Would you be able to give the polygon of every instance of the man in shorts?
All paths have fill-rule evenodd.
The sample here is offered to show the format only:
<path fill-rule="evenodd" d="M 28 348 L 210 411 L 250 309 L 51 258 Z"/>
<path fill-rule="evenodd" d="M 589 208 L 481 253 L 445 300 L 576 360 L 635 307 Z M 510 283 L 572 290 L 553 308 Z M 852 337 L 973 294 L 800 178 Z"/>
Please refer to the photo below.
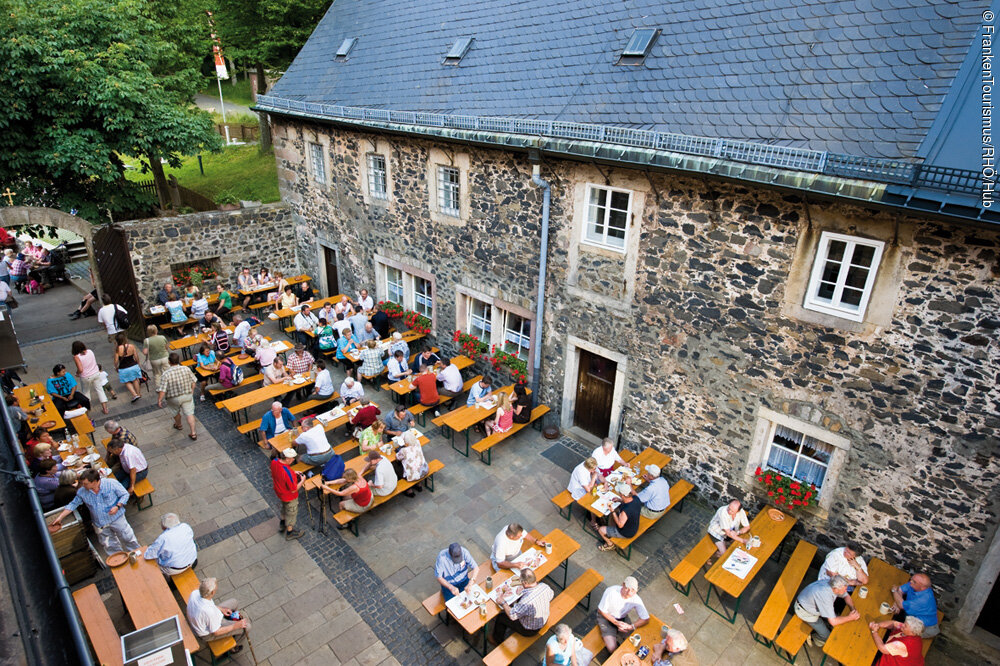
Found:
<path fill-rule="evenodd" d="M 634 577 L 630 576 L 625 578 L 621 586 L 609 586 L 605 591 L 598 606 L 597 624 L 606 647 L 610 654 L 614 652 L 620 642 L 624 641 L 631 633 L 649 622 L 650 616 L 642 600 L 638 595 L 638 582 Z M 628 623 L 628 616 L 633 609 L 639 618 L 635 623 Z"/>
<path fill-rule="evenodd" d="M 173 352 L 168 356 L 169 368 L 161 375 L 158 387 L 158 407 L 164 407 L 164 400 L 174 411 L 174 428 L 182 431 L 181 416 L 185 417 L 190 429 L 188 436 L 192 440 L 197 440 L 197 434 L 195 429 L 194 406 L 193 395 L 197 380 L 189 368 L 180 364 L 180 357 L 178 353 Z"/>

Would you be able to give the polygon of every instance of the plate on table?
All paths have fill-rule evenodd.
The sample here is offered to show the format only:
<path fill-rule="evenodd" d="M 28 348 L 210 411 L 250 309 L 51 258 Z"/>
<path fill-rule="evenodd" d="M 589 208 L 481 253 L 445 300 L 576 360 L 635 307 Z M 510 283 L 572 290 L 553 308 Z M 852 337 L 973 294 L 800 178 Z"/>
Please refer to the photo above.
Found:
<path fill-rule="evenodd" d="M 470 584 L 464 591 L 446 602 L 446 606 L 456 618 L 460 619 L 476 609 L 480 599 L 484 600 L 488 597 L 478 584 Z"/>
<path fill-rule="evenodd" d="M 768 509 L 768 516 L 773 520 L 777 522 L 783 521 L 785 519 L 785 515 L 780 511 L 774 508 Z"/>
<path fill-rule="evenodd" d="M 84 463 L 91 463 L 95 462 L 100 459 L 100 455 L 95 453 L 87 455 L 83 458 Z"/>
<path fill-rule="evenodd" d="M 297 377 L 293 379 L 292 383 L 295 385 L 300 385 L 306 382 L 306 379 L 302 377 Z"/>
<path fill-rule="evenodd" d="M 68 442 L 62 442 L 58 447 L 58 451 L 62 452 L 66 452 L 70 451 L 72 447 L 71 446 Z"/>
<path fill-rule="evenodd" d="M 44 422 L 40 423 L 38 427 L 41 427 L 47 429 L 51 428 L 56 425 L 56 422 L 52 420 L 49 420 Z"/>
<path fill-rule="evenodd" d="M 80 462 L 80 457 L 75 454 L 71 454 L 64 459 L 64 463 L 69 466 L 73 466 Z"/>
<path fill-rule="evenodd" d="M 72 452 L 78 456 L 82 457 L 86 455 L 87 455 L 87 449 L 83 447 L 76 447 Z"/>
<path fill-rule="evenodd" d="M 106 559 L 106 564 L 110 567 L 115 568 L 125 564 L 129 561 L 129 554 L 125 552 L 118 552 L 108 556 Z"/>
<path fill-rule="evenodd" d="M 165 307 L 161 306 L 154 306 L 149 308 L 149 310 L 151 314 L 162 314 L 166 312 L 166 311 Z"/>
<path fill-rule="evenodd" d="M 278 315 L 272 312 L 268 314 L 268 318 L 271 320 L 277 320 L 279 319 Z"/>
<path fill-rule="evenodd" d="M 111 475 L 112 474 L 112 470 L 106 467 L 99 468 L 99 472 L 102 476 L 107 477 Z"/>

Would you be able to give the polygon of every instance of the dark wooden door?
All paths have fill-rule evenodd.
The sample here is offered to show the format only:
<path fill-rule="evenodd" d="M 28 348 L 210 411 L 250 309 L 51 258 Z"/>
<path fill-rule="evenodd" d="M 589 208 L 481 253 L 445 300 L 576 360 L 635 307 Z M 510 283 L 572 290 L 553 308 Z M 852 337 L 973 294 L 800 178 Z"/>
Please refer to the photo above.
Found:
<path fill-rule="evenodd" d="M 616 362 L 581 349 L 579 365 L 578 383 L 573 424 L 592 434 L 602 438 L 608 435 L 610 422 L 617 366 Z"/>
<path fill-rule="evenodd" d="M 326 278 L 327 296 L 333 296 L 340 293 L 336 251 L 324 246 L 324 255 Z"/>
<path fill-rule="evenodd" d="M 976 625 L 977 626 L 996 636 L 1000 636 L 1000 583 L 1000 579 L 994 584 L 991 592 L 979 615 Z"/>
<path fill-rule="evenodd" d="M 142 301 L 138 293 L 126 233 L 121 227 L 108 224 L 95 231 L 93 238 L 93 246 L 95 259 L 103 293 L 109 294 L 113 302 L 125 308 L 128 313 L 129 320 L 128 337 L 134 340 L 144 339 L 145 323 L 143 312 Z"/>

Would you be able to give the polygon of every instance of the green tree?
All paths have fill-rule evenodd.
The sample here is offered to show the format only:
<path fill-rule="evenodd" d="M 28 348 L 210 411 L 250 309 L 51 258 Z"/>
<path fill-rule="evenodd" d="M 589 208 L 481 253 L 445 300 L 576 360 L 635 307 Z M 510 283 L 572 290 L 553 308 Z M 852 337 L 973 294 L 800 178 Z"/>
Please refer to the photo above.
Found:
<path fill-rule="evenodd" d="M 0 7 L 9 27 L 0 39 L 0 95 L 4 96 L 0 125 L 0 184 L 12 183 L 20 192 L 18 203 L 50 206 L 73 211 L 95 222 L 109 214 L 126 214 L 143 207 L 142 196 L 123 179 L 124 167 L 118 155 L 145 155 L 161 181 L 160 156 L 179 166 L 181 155 L 218 149 L 220 142 L 209 115 L 189 106 L 195 92 L 203 81 L 197 71 L 201 61 L 193 23 L 184 32 L 185 40 L 172 41 L 170 32 L 187 26 L 186 19 L 168 1 L 144 2 L 140 0 L 63 0 L 53 3 L 24 0 L 0 0 Z"/>

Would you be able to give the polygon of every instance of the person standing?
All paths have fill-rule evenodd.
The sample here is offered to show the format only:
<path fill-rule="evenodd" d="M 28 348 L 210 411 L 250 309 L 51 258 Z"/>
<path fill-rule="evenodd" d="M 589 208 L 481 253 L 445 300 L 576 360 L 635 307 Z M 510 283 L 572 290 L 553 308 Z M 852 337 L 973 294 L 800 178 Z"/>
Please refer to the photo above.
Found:
<path fill-rule="evenodd" d="M 76 375 L 79 377 L 81 385 L 81 393 L 90 399 L 92 391 L 96 395 L 101 405 L 103 414 L 108 414 L 107 397 L 103 389 L 103 377 L 94 352 L 88 349 L 82 341 L 77 340 L 72 343 L 71 349 L 77 369 Z"/>
<path fill-rule="evenodd" d="M 114 343 L 116 335 L 122 330 L 118 325 L 118 313 L 127 314 L 126 310 L 121 306 L 113 303 L 110 295 L 104 294 L 102 297 L 103 306 L 99 309 L 97 317 L 99 323 L 105 326 L 109 343 Z"/>
<path fill-rule="evenodd" d="M 143 342 L 143 352 L 150 364 L 152 374 L 152 378 L 154 385 L 158 386 L 160 378 L 165 371 L 169 366 L 168 355 L 168 341 L 166 337 L 158 333 L 158 328 L 154 325 L 149 325 L 146 329 L 146 337 Z"/>
<path fill-rule="evenodd" d="M 49 531 L 54 534 L 60 530 L 63 519 L 82 504 L 86 504 L 88 508 L 101 545 L 108 555 L 127 550 L 131 551 L 138 550 L 140 546 L 131 527 L 125 517 L 125 507 L 129 498 L 128 492 L 116 479 L 102 478 L 96 469 L 86 469 L 79 476 L 79 487 L 74 498 L 49 526 Z"/>
<path fill-rule="evenodd" d="M 285 533 L 286 540 L 293 540 L 303 537 L 303 532 L 295 529 L 299 500 L 299 492 L 305 480 L 303 475 L 292 470 L 291 466 L 297 455 L 295 449 L 287 448 L 272 461 L 270 466 L 273 488 L 276 495 L 281 502 L 281 509 L 279 527 L 279 532 Z"/>
<path fill-rule="evenodd" d="M 127 335 L 123 332 L 119 332 L 115 337 L 116 341 L 114 360 L 115 367 L 118 372 L 120 382 L 124 385 L 132 396 L 131 403 L 135 402 L 141 398 L 141 390 L 142 370 L 139 364 L 139 358 L 135 346 L 128 341 Z"/>
<path fill-rule="evenodd" d="M 192 440 L 198 440 L 195 425 L 193 395 L 197 381 L 193 373 L 185 366 L 180 365 L 180 355 L 173 351 L 168 358 L 170 367 L 161 377 L 158 386 L 158 407 L 164 407 L 164 400 L 175 411 L 174 420 L 174 429 L 183 430 L 181 423 L 181 416 L 186 417 L 190 430 L 188 437 Z"/>

